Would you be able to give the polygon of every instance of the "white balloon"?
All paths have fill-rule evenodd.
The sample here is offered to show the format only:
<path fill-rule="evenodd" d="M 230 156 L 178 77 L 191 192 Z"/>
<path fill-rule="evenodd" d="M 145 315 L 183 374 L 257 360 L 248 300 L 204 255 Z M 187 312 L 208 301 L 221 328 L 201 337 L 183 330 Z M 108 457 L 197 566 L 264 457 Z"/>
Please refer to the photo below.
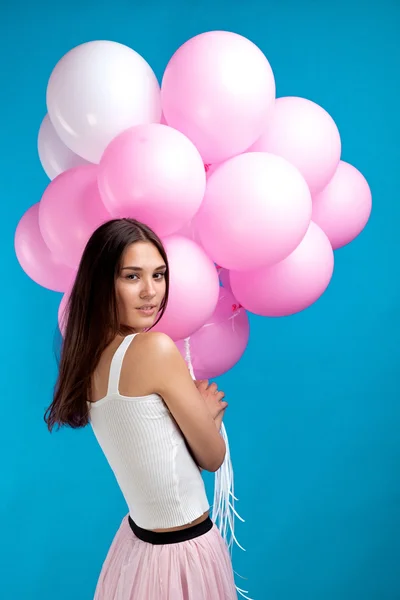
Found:
<path fill-rule="evenodd" d="M 47 86 L 47 107 L 49 116 L 59 137 L 73 152 L 94 163 L 98 163 L 105 148 L 114 137 L 129 127 L 141 124 L 159 123 L 161 116 L 161 102 L 160 87 L 153 71 L 149 65 L 140 55 L 130 48 L 120 43 L 109 41 L 93 41 L 75 47 L 62 57 L 53 70 Z"/>
<path fill-rule="evenodd" d="M 57 134 L 47 113 L 41 124 L 38 135 L 38 151 L 40 160 L 44 170 L 49 178 L 52 180 L 61 173 L 71 168 L 84 164 L 88 164 L 88 161 L 74 153 L 63 143 Z"/>

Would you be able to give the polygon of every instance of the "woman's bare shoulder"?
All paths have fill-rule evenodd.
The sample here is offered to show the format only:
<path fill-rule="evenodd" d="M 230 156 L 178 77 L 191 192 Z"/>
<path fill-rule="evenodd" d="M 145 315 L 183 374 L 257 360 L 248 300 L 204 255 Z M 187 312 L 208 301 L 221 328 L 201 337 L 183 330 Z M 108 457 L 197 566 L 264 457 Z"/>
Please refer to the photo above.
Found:
<path fill-rule="evenodd" d="M 128 347 L 123 363 L 120 378 L 120 388 L 121 394 L 128 396 L 144 396 L 148 394 L 157 393 L 157 384 L 159 380 L 164 380 L 166 376 L 165 373 L 167 363 L 171 363 L 170 356 L 177 352 L 179 358 L 183 360 L 173 340 L 168 336 L 159 332 L 145 332 L 137 335 Z"/>
<path fill-rule="evenodd" d="M 140 364 L 140 370 L 142 375 L 149 374 L 153 383 L 156 384 L 158 380 L 163 381 L 170 378 L 172 373 L 176 373 L 187 369 L 186 364 L 175 343 L 169 336 L 163 333 L 149 331 L 136 336 L 135 343 L 131 345 L 136 347 L 136 349 L 132 348 L 132 359 L 138 364 Z"/>
<path fill-rule="evenodd" d="M 178 351 L 176 346 L 172 339 L 168 335 L 161 332 L 154 332 L 150 331 L 137 335 L 135 339 L 135 345 L 137 350 L 142 352 L 146 351 L 146 355 L 155 357 L 156 356 L 161 356 L 165 353 L 170 354 Z"/>

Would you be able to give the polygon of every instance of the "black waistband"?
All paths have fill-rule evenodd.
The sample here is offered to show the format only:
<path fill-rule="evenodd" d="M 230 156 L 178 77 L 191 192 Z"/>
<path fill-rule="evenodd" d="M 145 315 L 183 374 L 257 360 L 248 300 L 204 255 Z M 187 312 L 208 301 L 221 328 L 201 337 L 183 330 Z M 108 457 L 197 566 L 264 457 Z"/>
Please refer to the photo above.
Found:
<path fill-rule="evenodd" d="M 205 534 L 212 529 L 213 523 L 210 517 L 200 523 L 188 528 L 176 531 L 156 532 L 144 529 L 138 526 L 129 516 L 128 518 L 129 524 L 134 534 L 141 540 L 154 545 L 159 545 L 179 543 L 190 540 Z"/>

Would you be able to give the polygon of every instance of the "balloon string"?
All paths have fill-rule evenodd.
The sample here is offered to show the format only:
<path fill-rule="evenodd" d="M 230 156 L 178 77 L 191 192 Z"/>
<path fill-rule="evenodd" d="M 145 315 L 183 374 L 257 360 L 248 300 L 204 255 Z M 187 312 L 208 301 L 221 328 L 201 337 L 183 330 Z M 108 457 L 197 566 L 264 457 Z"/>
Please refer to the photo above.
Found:
<path fill-rule="evenodd" d="M 238 541 L 235 534 L 235 515 L 240 521 L 244 522 L 244 520 L 238 513 L 235 507 L 235 501 L 237 501 L 234 491 L 234 482 L 233 469 L 230 452 L 230 448 L 226 428 L 222 422 L 221 431 L 221 435 L 225 442 L 226 452 L 224 461 L 220 468 L 215 474 L 214 494 L 212 519 L 218 528 L 229 549 L 231 557 L 234 543 L 241 549 L 245 551 Z M 185 354 L 185 358 L 191 375 L 194 381 L 195 377 L 191 356 L 190 336 L 184 340 Z M 247 600 L 252 600 L 247 595 L 247 591 L 235 586 L 238 594 Z"/>
<path fill-rule="evenodd" d="M 191 358 L 190 343 L 190 337 L 189 337 L 184 340 L 185 354 L 185 359 L 188 365 L 189 371 L 191 376 L 194 381 L 196 379 L 195 378 L 193 366 Z"/>

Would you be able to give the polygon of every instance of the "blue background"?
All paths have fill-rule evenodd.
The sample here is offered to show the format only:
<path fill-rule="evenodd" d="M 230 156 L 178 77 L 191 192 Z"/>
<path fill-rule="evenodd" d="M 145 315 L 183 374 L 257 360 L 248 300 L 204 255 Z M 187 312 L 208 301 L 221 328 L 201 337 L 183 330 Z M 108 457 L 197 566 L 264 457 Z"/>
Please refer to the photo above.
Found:
<path fill-rule="evenodd" d="M 250 37 L 267 54 L 276 75 L 278 96 L 299 94 L 321 104 L 335 119 L 342 136 L 343 158 L 362 170 L 373 192 L 373 213 L 367 228 L 353 244 L 337 252 L 335 273 L 329 289 L 313 307 L 294 317 L 274 320 L 253 317 L 250 345 L 239 366 L 219 381 L 231 403 L 226 419 L 232 447 L 240 512 L 247 522 L 238 526 L 239 539 L 248 552 L 236 551 L 234 568 L 249 581 L 237 581 L 257 600 L 394 600 L 400 598 L 400 521 L 399 300 L 399 141 L 400 133 L 398 81 L 400 4 L 396 1 L 364 2 L 336 0 L 328 4 L 314 0 L 218 0 L 194 3 L 188 0 L 128 1 L 71 0 L 67 3 L 16 0 L 0 7 L 1 137 L 1 199 L 2 203 L 1 270 L 2 279 L 1 410 L 1 597 L 7 600 L 90 600 L 103 559 L 126 509 L 116 484 L 90 429 L 49 434 L 41 417 L 50 400 L 56 372 L 53 344 L 59 295 L 39 287 L 26 276 L 16 261 L 13 245 L 14 229 L 25 210 L 39 199 L 48 182 L 37 156 L 36 137 L 45 110 L 45 87 L 54 64 L 73 46 L 92 39 L 112 39 L 132 46 L 148 60 L 160 78 L 172 51 L 192 35 L 211 29 L 229 29 Z"/>

